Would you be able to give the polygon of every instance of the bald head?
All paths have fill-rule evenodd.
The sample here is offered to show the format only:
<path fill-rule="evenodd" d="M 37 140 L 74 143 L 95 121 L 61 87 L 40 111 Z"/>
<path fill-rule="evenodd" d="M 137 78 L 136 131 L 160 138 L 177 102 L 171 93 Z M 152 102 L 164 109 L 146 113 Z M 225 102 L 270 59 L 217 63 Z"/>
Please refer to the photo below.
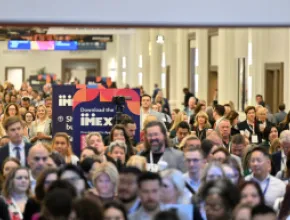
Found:
<path fill-rule="evenodd" d="M 48 158 L 49 154 L 49 152 L 45 146 L 41 144 L 36 144 L 30 148 L 28 155 L 28 164 L 32 172 L 33 177 L 35 178 L 39 177 L 38 176 L 43 170 L 46 166 L 46 162 Z"/>

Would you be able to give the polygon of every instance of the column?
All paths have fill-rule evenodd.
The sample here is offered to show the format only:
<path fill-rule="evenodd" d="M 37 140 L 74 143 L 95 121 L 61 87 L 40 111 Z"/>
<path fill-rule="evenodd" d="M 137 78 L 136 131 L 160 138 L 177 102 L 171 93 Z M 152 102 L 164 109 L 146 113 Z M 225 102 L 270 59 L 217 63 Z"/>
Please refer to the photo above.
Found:
<path fill-rule="evenodd" d="M 208 67 L 209 59 L 208 61 L 209 56 L 208 51 L 209 53 L 208 46 L 208 33 L 207 29 L 197 29 L 196 32 L 196 40 L 197 44 L 196 49 L 198 50 L 197 54 L 198 58 L 198 65 L 196 68 L 196 73 L 198 76 L 198 98 L 203 100 L 207 100 L 208 94 Z"/>
<path fill-rule="evenodd" d="M 136 49 L 136 34 L 132 34 L 129 38 L 129 46 L 128 50 L 129 52 L 127 62 L 128 66 L 127 77 L 127 81 L 130 86 L 130 87 L 134 87 L 138 86 L 138 71 L 137 67 L 138 65 Z"/>
<path fill-rule="evenodd" d="M 252 86 L 248 87 L 249 92 L 248 103 L 250 105 L 255 105 L 255 98 L 256 94 L 260 94 L 264 95 L 264 79 L 265 81 L 264 72 L 264 66 L 266 55 L 266 53 L 268 49 L 268 43 L 267 45 L 268 39 L 268 29 L 258 28 L 249 28 L 249 46 L 250 44 L 249 49 L 252 50 L 252 61 L 248 60 L 250 61 L 249 66 L 249 75 L 248 73 L 249 82 L 251 82 Z"/>
<path fill-rule="evenodd" d="M 176 61 L 176 68 L 175 72 L 176 76 L 176 89 L 175 91 L 177 95 L 177 107 L 183 108 L 182 104 L 184 97 L 183 91 L 181 90 L 185 87 L 188 87 L 188 38 L 187 33 L 188 35 L 188 30 L 186 29 L 178 29 L 177 32 L 177 36 Z"/>
<path fill-rule="evenodd" d="M 237 65 L 237 61 L 234 55 L 234 29 L 225 29 L 221 28 L 219 29 L 218 44 L 218 101 L 220 104 L 224 104 L 230 101 L 234 102 L 235 106 L 237 106 L 238 88 Z"/>
<path fill-rule="evenodd" d="M 146 92 L 150 94 L 152 93 L 154 88 L 154 84 L 157 83 L 160 87 L 161 83 L 161 71 L 162 73 L 161 67 L 161 63 L 162 47 L 160 44 L 156 43 L 156 38 L 159 33 L 158 30 L 154 29 L 150 29 L 150 44 L 151 52 L 149 52 L 150 58 L 150 67 L 149 86 L 149 90 Z"/>
<path fill-rule="evenodd" d="M 286 61 L 284 65 L 284 102 L 286 105 L 286 109 L 290 109 L 290 95 L 289 97 L 290 91 L 289 85 L 290 77 L 290 64 L 289 66 L 290 58 L 290 28 L 287 29 L 288 40 L 286 45 L 285 45 L 287 53 L 286 56 Z"/>

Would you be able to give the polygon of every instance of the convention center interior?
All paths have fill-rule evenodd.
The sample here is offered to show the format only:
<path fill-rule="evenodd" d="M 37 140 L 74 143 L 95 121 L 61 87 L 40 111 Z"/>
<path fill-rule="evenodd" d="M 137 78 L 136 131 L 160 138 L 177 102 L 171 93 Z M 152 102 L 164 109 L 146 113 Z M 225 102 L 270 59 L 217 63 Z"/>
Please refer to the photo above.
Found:
<path fill-rule="evenodd" d="M 7 220 L 259 220 L 290 220 L 290 86 L 290 27 L 195 27 L 109 27 L 42 25 L 0 25 L 0 214 L 0 219 Z"/>

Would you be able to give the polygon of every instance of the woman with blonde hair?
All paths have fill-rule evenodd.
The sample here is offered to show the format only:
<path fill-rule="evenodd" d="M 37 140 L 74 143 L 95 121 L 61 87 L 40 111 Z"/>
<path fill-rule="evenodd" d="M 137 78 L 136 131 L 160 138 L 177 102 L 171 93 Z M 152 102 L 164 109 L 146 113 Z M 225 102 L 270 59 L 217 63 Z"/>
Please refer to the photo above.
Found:
<path fill-rule="evenodd" d="M 185 187 L 185 181 L 183 177 L 183 173 L 178 170 L 174 169 L 166 169 L 168 170 L 161 171 L 160 176 L 161 174 L 162 182 L 162 188 L 161 199 L 162 203 L 167 204 L 189 204 L 190 200 L 189 196 L 186 196 L 184 191 Z"/>
<path fill-rule="evenodd" d="M 110 162 L 105 162 L 101 164 L 94 170 L 93 178 L 92 176 L 92 182 L 97 192 L 97 195 L 94 195 L 99 198 L 101 202 L 105 203 L 116 199 L 117 187 L 119 176 L 118 172 L 115 166 Z"/>
<path fill-rule="evenodd" d="M 211 128 L 211 126 L 208 119 L 208 115 L 204 111 L 200 111 L 196 116 L 195 119 L 195 123 L 193 125 L 192 130 L 201 141 L 205 139 L 206 137 L 206 133 L 207 129 Z"/>
<path fill-rule="evenodd" d="M 142 171 L 143 172 L 147 170 L 146 168 L 147 162 L 145 157 L 137 155 L 133 155 L 133 157 L 132 155 L 126 164 L 127 168 L 128 166 L 133 167 L 135 167 Z"/>
<path fill-rule="evenodd" d="M 25 211 L 25 206 L 30 195 L 30 177 L 29 170 L 24 167 L 20 167 L 13 170 L 8 174 L 3 186 L 2 192 L 2 196 L 3 196 L 8 206 L 9 211 L 11 220 L 20 220 L 24 219 L 23 217 L 24 209 Z"/>
<path fill-rule="evenodd" d="M 55 151 L 61 154 L 65 159 L 66 163 L 77 165 L 79 158 L 75 155 L 74 154 L 70 143 L 69 136 L 64 132 L 59 132 L 55 134 L 53 139 L 51 149 L 52 147 L 52 151 Z"/>
<path fill-rule="evenodd" d="M 36 120 L 32 122 L 31 126 L 29 130 L 29 135 L 31 143 L 38 143 L 38 142 L 42 143 L 46 143 L 50 144 L 52 139 L 52 125 L 51 127 L 52 121 L 48 117 L 47 111 L 45 106 L 43 105 L 39 105 L 37 108 L 36 116 Z"/>
<path fill-rule="evenodd" d="M 174 122 L 169 131 L 170 131 L 170 138 L 174 138 L 176 135 L 176 129 L 180 122 L 184 121 L 184 117 L 185 117 L 183 112 L 178 112 L 180 113 L 176 114 Z"/>

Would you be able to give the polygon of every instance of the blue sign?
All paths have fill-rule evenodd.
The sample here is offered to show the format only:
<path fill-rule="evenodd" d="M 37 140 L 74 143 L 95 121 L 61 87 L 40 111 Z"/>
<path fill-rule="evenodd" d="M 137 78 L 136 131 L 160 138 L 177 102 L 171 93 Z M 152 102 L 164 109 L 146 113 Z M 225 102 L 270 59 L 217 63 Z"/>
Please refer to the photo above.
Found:
<path fill-rule="evenodd" d="M 77 41 L 55 41 L 55 46 L 54 50 L 77 50 L 78 46 L 78 45 Z"/>
<path fill-rule="evenodd" d="M 123 113 L 129 115 L 136 123 L 137 127 L 135 139 L 139 141 L 140 127 L 140 93 L 139 89 L 95 89 L 85 88 L 77 91 L 73 99 L 73 131 L 74 141 L 73 139 L 74 153 L 79 156 L 82 148 L 86 147 L 85 138 L 88 133 L 93 132 L 99 132 L 103 136 L 107 136 L 110 132 L 113 125 L 113 120 L 116 115 L 116 105 L 112 102 L 113 96 L 121 96 L 130 97 L 131 100 L 127 100 L 125 106 Z"/>
<path fill-rule="evenodd" d="M 54 135 L 58 132 L 65 132 L 69 135 L 71 143 L 73 142 L 73 127 L 72 106 L 73 102 L 72 104 L 73 97 L 77 90 L 76 86 L 74 85 L 53 85 L 53 92 L 52 97 L 53 103 L 52 108 L 53 106 L 52 117 L 52 125 L 53 135 Z"/>
<path fill-rule="evenodd" d="M 11 50 L 29 50 L 31 49 L 31 45 L 30 41 L 20 41 L 14 40 L 12 41 L 8 41 L 8 49 Z"/>

